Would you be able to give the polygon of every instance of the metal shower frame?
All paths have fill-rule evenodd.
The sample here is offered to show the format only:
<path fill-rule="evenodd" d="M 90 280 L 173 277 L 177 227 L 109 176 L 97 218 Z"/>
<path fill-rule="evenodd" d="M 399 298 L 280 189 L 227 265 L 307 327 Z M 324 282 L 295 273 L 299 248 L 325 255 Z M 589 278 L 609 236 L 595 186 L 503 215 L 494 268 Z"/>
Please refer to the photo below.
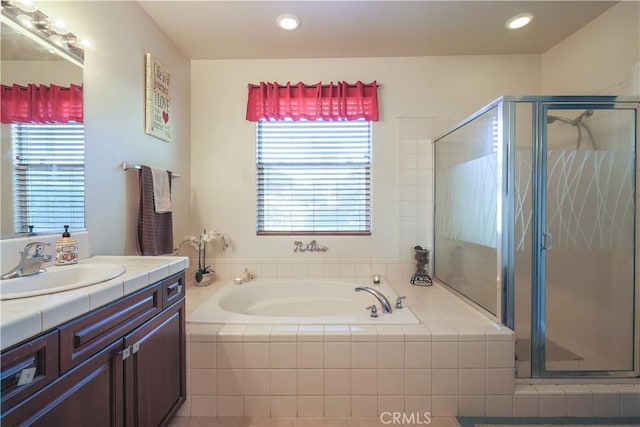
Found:
<path fill-rule="evenodd" d="M 532 200 L 541 200 L 533 205 L 532 241 L 531 354 L 531 377 L 621 377 L 640 376 L 640 327 L 636 327 L 640 314 L 640 283 L 636 280 L 638 269 L 638 244 L 640 240 L 640 231 L 638 225 L 638 209 L 636 205 L 634 229 L 634 297 L 635 303 L 633 317 L 634 330 L 633 361 L 633 371 L 545 371 L 545 353 L 544 349 L 546 332 L 545 315 L 546 296 L 544 283 L 545 259 L 542 252 L 545 247 L 545 230 L 546 190 L 542 180 L 546 175 L 546 131 L 548 109 L 635 109 L 635 151 L 636 155 L 635 174 L 636 201 L 640 182 L 638 151 L 640 143 L 640 97 L 598 96 L 501 96 L 475 112 L 434 140 L 434 144 L 491 110 L 497 108 L 498 126 L 497 169 L 497 211 L 496 220 L 497 242 L 496 276 L 497 300 L 495 316 L 472 300 L 452 288 L 467 301 L 514 331 L 515 317 L 515 199 L 514 195 L 515 183 L 515 134 L 516 104 L 521 103 L 530 103 L 532 111 L 532 147 L 533 151 L 532 180 Z M 436 151 L 434 148 L 433 165 L 433 182 L 436 183 Z M 433 215 L 434 239 L 436 223 L 435 207 L 437 203 L 435 190 Z M 432 266 L 435 266 L 436 250 L 434 241 Z"/>

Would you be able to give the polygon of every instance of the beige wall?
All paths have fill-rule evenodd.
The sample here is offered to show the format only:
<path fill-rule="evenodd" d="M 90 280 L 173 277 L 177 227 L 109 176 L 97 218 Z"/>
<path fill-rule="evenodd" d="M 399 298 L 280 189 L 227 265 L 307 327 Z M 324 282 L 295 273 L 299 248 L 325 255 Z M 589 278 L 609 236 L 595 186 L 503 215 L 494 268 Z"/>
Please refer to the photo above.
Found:
<path fill-rule="evenodd" d="M 178 237 L 208 227 L 229 233 L 236 242 L 228 257 L 290 257 L 292 238 L 255 237 L 254 143 L 255 125 L 244 120 L 247 83 L 262 81 L 316 81 L 357 80 L 380 81 L 381 121 L 374 125 L 374 233 L 370 238 L 322 238 L 333 256 L 398 257 L 408 243 L 400 237 L 414 231 L 402 226 L 403 210 L 402 189 L 412 178 L 403 172 L 403 153 L 399 150 L 402 124 L 415 117 L 426 118 L 430 128 L 419 132 L 422 143 L 498 96 L 507 94 L 580 93 L 598 92 L 630 77 L 631 65 L 638 61 L 638 2 L 622 2 L 543 55 L 501 56 L 448 56 L 444 57 L 207 61 L 188 61 L 135 2 L 46 2 L 44 11 L 62 15 L 75 33 L 90 39 L 94 45 L 86 51 L 85 82 L 87 153 L 87 227 L 92 233 L 96 254 L 132 254 L 136 252 L 137 174 L 120 170 L 119 162 L 149 163 L 183 174 L 175 183 L 173 198 L 179 208 L 174 214 L 174 235 Z M 144 134 L 144 52 L 152 52 L 172 72 L 173 143 L 166 143 Z M 414 138 L 404 135 L 401 143 L 412 146 Z M 430 161 L 430 153 L 421 160 Z"/>
<path fill-rule="evenodd" d="M 50 15 L 62 16 L 70 29 L 78 36 L 88 38 L 93 45 L 85 52 L 84 82 L 85 88 L 86 169 L 86 225 L 91 234 L 95 254 L 137 254 L 136 241 L 138 198 L 138 181 L 136 171 L 124 171 L 119 167 L 122 161 L 150 164 L 171 170 L 184 176 L 175 181 L 172 194 L 176 208 L 173 216 L 175 237 L 187 232 L 189 222 L 190 94 L 190 62 L 156 25 L 136 2 L 74 2 L 46 2 L 39 6 Z M 171 71 L 171 112 L 173 119 L 172 136 L 174 142 L 168 143 L 144 134 L 144 54 L 150 52 Z"/>
<path fill-rule="evenodd" d="M 417 244 L 430 247 L 431 222 L 425 215 L 432 213 L 431 180 L 431 148 L 428 139 L 502 94 L 539 93 L 540 57 L 536 55 L 494 56 L 273 60 L 217 60 L 192 62 L 192 156 L 191 160 L 192 204 L 192 223 L 195 231 L 202 227 L 213 228 L 230 234 L 234 241 L 234 248 L 223 256 L 239 259 L 251 268 L 265 258 L 295 263 L 316 261 L 323 258 L 346 259 L 402 259 L 414 266 L 410 249 Z M 341 80 L 370 82 L 375 79 L 380 83 L 381 120 L 373 126 L 373 231 L 371 237 L 344 237 L 318 236 L 317 241 L 330 249 L 326 254 L 293 254 L 293 237 L 255 236 L 255 124 L 245 121 L 247 84 L 263 81 L 324 82 Z M 409 188 L 417 195 L 416 200 L 405 199 L 403 191 Z M 415 224 L 419 221 L 427 223 L 428 230 Z M 238 274 L 239 265 L 231 268 L 230 274 Z M 421 205 L 420 218 L 417 213 L 418 202 L 430 203 Z M 417 122 L 411 120 L 418 117 L 429 119 Z M 418 229 L 426 232 L 419 236 Z"/>
<path fill-rule="evenodd" d="M 596 94 L 631 95 L 631 82 L 632 68 L 640 59 L 640 1 L 622 1 L 558 44 L 542 55 L 542 93 L 554 95 L 576 94 L 581 95 Z M 640 69 L 636 67 L 635 74 L 640 73 Z"/>

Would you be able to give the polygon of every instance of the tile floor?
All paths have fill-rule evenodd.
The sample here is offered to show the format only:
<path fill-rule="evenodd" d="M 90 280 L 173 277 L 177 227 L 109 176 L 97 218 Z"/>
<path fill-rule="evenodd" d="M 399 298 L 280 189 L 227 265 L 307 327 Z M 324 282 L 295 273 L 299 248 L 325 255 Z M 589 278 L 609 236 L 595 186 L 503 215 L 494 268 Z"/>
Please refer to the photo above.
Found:
<path fill-rule="evenodd" d="M 385 424 L 377 418 L 250 418 L 194 417 L 175 417 L 168 426 L 171 427 L 285 427 L 373 427 L 394 425 L 387 420 Z M 423 419 L 414 424 L 402 424 L 403 427 L 417 426 L 444 427 L 459 427 L 455 417 L 434 417 L 429 424 Z"/>
<path fill-rule="evenodd" d="M 518 427 L 630 427 L 630 424 L 608 424 L 604 425 L 600 424 L 595 425 L 593 424 L 569 424 L 571 425 L 565 424 L 560 425 L 558 424 L 518 424 Z M 476 424 L 476 427 L 505 427 L 505 424 Z"/>
<path fill-rule="evenodd" d="M 170 422 L 169 427 L 373 427 L 395 425 L 389 422 L 383 423 L 377 418 L 227 418 L 205 417 L 176 417 Z M 414 424 L 402 423 L 403 427 L 419 426 L 442 427 L 460 427 L 455 417 L 434 417 L 428 424 L 423 420 Z M 629 424 L 586 425 L 578 424 L 565 425 L 553 424 L 519 424 L 518 427 L 629 427 Z M 479 424 L 475 427 L 506 427 L 506 424 Z"/>

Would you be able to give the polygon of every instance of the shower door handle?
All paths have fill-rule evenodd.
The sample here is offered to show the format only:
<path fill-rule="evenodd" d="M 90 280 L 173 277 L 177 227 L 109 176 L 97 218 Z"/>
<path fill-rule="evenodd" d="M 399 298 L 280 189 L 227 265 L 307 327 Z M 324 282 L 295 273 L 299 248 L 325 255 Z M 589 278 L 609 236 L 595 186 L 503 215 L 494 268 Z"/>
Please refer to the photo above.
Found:
<path fill-rule="evenodd" d="M 552 234 L 547 232 L 543 232 L 542 235 L 542 250 L 548 251 L 553 249 L 553 236 Z"/>

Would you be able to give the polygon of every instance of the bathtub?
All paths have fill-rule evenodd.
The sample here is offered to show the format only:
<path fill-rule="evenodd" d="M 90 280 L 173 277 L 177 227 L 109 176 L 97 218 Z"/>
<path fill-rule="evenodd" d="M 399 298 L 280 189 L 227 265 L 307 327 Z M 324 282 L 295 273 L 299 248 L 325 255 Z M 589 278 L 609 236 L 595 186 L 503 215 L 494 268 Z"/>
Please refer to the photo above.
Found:
<path fill-rule="evenodd" d="M 250 282 L 238 285 L 231 281 L 223 286 L 219 291 L 202 301 L 190 301 L 195 307 L 188 315 L 188 322 L 238 324 L 419 324 L 418 320 L 409 309 L 410 301 L 405 300 L 405 309 L 395 309 L 397 293 L 384 281 L 379 285 L 373 285 L 370 279 L 344 279 L 324 280 L 302 279 L 256 279 Z M 379 290 L 388 298 L 394 311 L 390 314 L 382 313 L 378 300 L 367 292 L 355 292 L 356 286 L 370 286 Z M 378 307 L 378 318 L 372 318 L 367 307 L 374 304 Z"/>

